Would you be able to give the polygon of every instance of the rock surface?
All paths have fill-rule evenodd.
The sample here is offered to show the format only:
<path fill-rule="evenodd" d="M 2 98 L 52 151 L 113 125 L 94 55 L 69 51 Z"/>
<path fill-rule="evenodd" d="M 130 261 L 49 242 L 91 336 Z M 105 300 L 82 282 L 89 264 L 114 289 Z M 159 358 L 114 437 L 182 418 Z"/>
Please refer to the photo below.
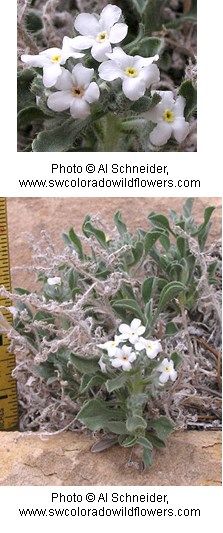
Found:
<path fill-rule="evenodd" d="M 153 465 L 141 473 L 137 467 L 137 456 L 132 457 L 133 465 L 128 467 L 129 456 L 130 450 L 115 446 L 99 454 L 90 452 L 91 445 L 95 442 L 91 437 L 77 433 L 69 432 L 47 437 L 29 436 L 19 433 L 4 432 L 0 433 L 1 454 L 0 459 L 0 486 L 7 486 L 217 486 L 221 486 L 221 433 L 216 431 L 210 432 L 196 431 L 178 432 L 169 437 L 167 447 L 156 451 Z"/>

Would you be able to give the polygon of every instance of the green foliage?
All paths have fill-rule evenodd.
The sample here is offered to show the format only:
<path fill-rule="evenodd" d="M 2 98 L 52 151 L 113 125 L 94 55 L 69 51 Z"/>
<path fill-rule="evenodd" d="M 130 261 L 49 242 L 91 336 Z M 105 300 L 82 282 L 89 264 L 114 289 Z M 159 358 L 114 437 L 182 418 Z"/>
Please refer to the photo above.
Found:
<path fill-rule="evenodd" d="M 82 227 L 82 234 L 77 234 L 72 227 L 61 235 L 66 246 L 64 258 L 53 262 L 52 279 L 48 278 L 48 269 L 38 269 L 41 288 L 35 295 L 24 289 L 16 288 L 17 314 L 14 320 L 14 327 L 31 351 L 40 358 L 40 362 L 33 364 L 33 371 L 43 379 L 58 402 L 61 390 L 78 407 L 77 420 L 90 430 L 117 435 L 119 445 L 126 447 L 141 445 L 144 466 L 150 465 L 153 457 L 153 448 L 165 446 L 165 440 L 174 428 L 172 422 L 162 413 L 155 419 L 150 419 L 150 400 L 160 394 L 164 385 L 159 380 L 163 360 L 167 358 L 177 371 L 183 357 L 173 348 L 168 355 L 165 351 L 169 337 L 180 339 L 183 331 L 182 320 L 182 310 L 194 313 L 199 296 L 200 279 L 203 274 L 200 259 L 203 255 L 214 206 L 205 208 L 202 222 L 197 224 L 192 213 L 193 199 L 188 197 L 180 214 L 172 210 L 168 216 L 153 212 L 148 215 L 149 231 L 139 228 L 133 234 L 123 220 L 120 210 L 114 214 L 115 231 L 107 238 L 104 229 L 104 223 L 100 225 L 97 217 L 85 216 Z M 217 281 L 215 275 L 218 264 L 215 260 L 209 263 L 207 273 L 210 285 Z M 114 339 L 114 335 L 119 336 L 123 329 L 118 327 L 123 320 L 128 334 Z M 135 331 L 143 326 L 144 332 L 140 334 Z"/>

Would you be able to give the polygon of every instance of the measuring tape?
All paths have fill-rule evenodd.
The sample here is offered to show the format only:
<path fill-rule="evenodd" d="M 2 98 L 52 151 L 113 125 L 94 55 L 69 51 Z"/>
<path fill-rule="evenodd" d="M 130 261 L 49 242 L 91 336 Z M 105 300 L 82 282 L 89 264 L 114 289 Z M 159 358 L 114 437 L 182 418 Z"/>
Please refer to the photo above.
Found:
<path fill-rule="evenodd" d="M 12 375 L 12 371 L 15 367 L 15 356 L 7 350 L 10 343 L 10 341 L 5 334 L 0 334 L 0 430 L 13 430 L 18 428 L 18 410 L 17 395 L 16 382 Z M 4 286 L 9 292 L 11 289 L 10 276 L 9 255 L 7 224 L 6 198 L 0 198 L 0 286 L 4 285 Z M 2 314 L 11 325 L 12 323 L 12 317 L 11 313 L 4 309 L 1 309 Z M 8 307 L 11 305 L 10 300 L 0 295 L 0 306 L 4 306 Z"/>

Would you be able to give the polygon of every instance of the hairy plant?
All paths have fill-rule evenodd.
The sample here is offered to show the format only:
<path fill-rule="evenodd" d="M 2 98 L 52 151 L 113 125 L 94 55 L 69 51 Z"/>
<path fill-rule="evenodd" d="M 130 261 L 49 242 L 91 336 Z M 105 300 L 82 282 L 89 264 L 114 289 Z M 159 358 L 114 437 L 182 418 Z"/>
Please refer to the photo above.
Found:
<path fill-rule="evenodd" d="M 69 427 L 74 430 L 89 429 L 107 438 L 102 447 L 118 441 L 120 445 L 131 447 L 136 444 L 142 446 L 144 466 L 151 464 L 153 447 L 164 445 L 165 438 L 173 428 L 200 427 L 196 407 L 203 411 L 208 409 L 210 423 L 219 428 L 220 410 L 220 352 L 221 330 L 220 295 L 220 259 L 215 244 L 207 244 L 213 206 L 205 209 L 203 222 L 197 225 L 192 214 L 193 198 L 185 201 L 182 214 L 171 211 L 169 217 L 152 212 L 148 216 L 149 230 L 138 228 L 135 233 L 130 232 L 118 211 L 114 216 L 115 227 L 111 229 L 98 215 L 85 217 L 80 235 L 72 229 L 63 233 L 64 249 L 59 253 L 44 231 L 39 242 L 30 237 L 33 253 L 33 266 L 26 268 L 36 273 L 40 288 L 34 292 L 18 287 L 12 295 L 2 287 L 1 294 L 13 300 L 13 307 L 9 308 L 14 316 L 13 328 L 1 319 L 1 329 L 11 340 L 11 348 L 17 356 L 17 366 L 14 373 L 18 381 L 21 399 L 21 429 L 60 430 Z"/>

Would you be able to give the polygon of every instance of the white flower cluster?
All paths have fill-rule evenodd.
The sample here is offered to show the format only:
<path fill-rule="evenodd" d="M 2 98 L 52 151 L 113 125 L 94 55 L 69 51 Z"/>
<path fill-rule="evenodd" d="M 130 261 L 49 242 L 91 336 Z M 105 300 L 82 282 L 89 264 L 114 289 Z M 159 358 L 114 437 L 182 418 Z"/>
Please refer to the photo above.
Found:
<path fill-rule="evenodd" d="M 120 335 L 116 335 L 114 339 L 103 344 L 98 345 L 100 348 L 106 351 L 112 367 L 121 369 L 125 371 L 129 371 L 132 369 L 132 365 L 137 359 L 137 355 L 144 350 L 144 352 L 149 359 L 154 359 L 162 350 L 162 346 L 159 340 L 154 340 L 146 339 L 142 336 L 145 331 L 145 327 L 141 324 L 141 320 L 134 318 L 131 323 L 130 326 L 123 323 L 119 326 Z M 165 358 L 156 369 L 160 373 L 159 380 L 162 383 L 166 383 L 170 379 L 174 382 L 177 377 L 177 373 L 174 368 L 173 361 Z M 103 355 L 99 361 L 100 368 L 104 372 L 106 372 L 106 365 L 103 361 Z M 129 341 L 130 345 L 124 344 Z"/>
<path fill-rule="evenodd" d="M 120 46 L 111 47 L 122 41 L 127 36 L 128 26 L 122 22 L 122 10 L 115 5 L 108 4 L 102 11 L 100 16 L 86 13 L 82 13 L 77 16 L 74 25 L 75 29 L 80 35 L 73 38 L 65 36 L 63 40 L 62 48 L 51 48 L 41 52 L 37 55 L 29 55 L 25 54 L 21 56 L 22 61 L 29 66 L 43 68 L 43 83 L 46 88 L 53 88 L 57 90 L 49 95 L 47 102 L 48 107 L 56 112 L 60 112 L 69 109 L 73 118 L 85 119 L 90 113 L 90 104 L 98 100 L 100 96 L 100 91 L 97 83 L 92 80 L 95 73 L 93 68 L 85 68 L 81 62 L 75 65 L 71 72 L 63 66 L 69 58 L 81 59 L 86 55 L 81 51 L 90 49 L 92 57 L 100 63 L 98 70 L 99 78 L 110 82 L 117 79 L 121 79 L 123 93 L 128 99 L 134 102 L 144 95 L 145 91 L 160 80 L 160 73 L 158 67 L 153 63 L 159 59 L 158 55 L 146 58 L 137 55 L 133 56 L 127 55 Z M 157 91 L 161 98 L 160 103 L 147 113 L 147 118 L 157 125 L 150 136 L 150 140 L 155 147 L 166 143 L 172 134 L 178 142 L 182 142 L 189 132 L 189 125 L 183 116 L 185 104 L 185 100 L 182 96 L 178 96 L 175 103 L 172 91 Z"/>

